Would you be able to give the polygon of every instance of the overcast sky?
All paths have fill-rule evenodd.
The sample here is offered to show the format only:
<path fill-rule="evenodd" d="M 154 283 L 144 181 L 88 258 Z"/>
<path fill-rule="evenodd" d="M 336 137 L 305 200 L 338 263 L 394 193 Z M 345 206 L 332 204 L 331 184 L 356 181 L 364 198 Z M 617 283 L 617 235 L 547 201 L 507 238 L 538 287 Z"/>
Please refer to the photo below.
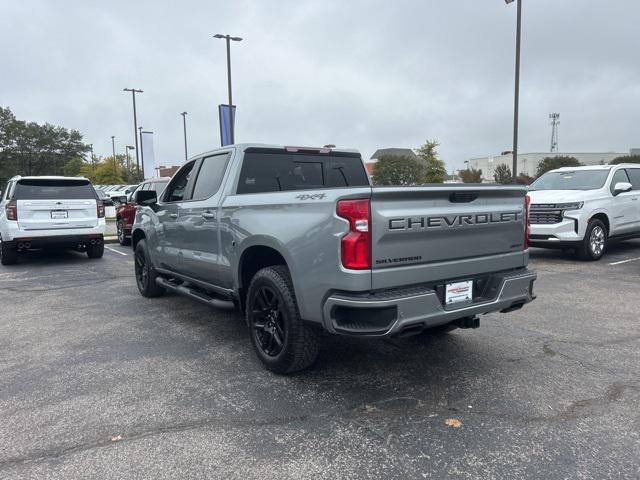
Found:
<path fill-rule="evenodd" d="M 238 104 L 236 141 L 319 146 L 328 143 L 359 149 L 367 158 L 380 147 L 417 147 L 429 137 L 441 141 L 440 153 L 450 169 L 461 167 L 469 157 L 492 155 L 511 148 L 516 7 L 501 0 L 327 0 L 127 1 L 3 0 L 0 4 L 0 105 L 10 107 L 19 119 L 51 123 L 80 130 L 99 155 L 111 154 L 110 136 L 115 134 L 118 153 L 133 141 L 131 96 L 121 91 L 124 86 L 144 89 L 138 100 L 138 124 L 155 132 L 156 159 L 162 164 L 178 164 L 183 158 L 181 111 L 188 111 L 189 152 L 194 154 L 220 145 L 216 106 L 227 98 L 224 42 L 210 37 L 218 31 L 244 37 L 244 42 L 232 44 L 234 103 Z M 560 112 L 559 146 L 561 151 L 626 151 L 640 144 L 640 0 L 523 0 L 520 151 L 548 151 L 550 139 L 549 112 Z"/>

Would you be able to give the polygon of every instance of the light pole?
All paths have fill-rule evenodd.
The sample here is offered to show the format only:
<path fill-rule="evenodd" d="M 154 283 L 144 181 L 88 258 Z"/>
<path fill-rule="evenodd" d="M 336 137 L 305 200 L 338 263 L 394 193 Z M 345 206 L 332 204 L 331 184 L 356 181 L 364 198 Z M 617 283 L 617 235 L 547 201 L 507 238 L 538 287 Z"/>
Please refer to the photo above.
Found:
<path fill-rule="evenodd" d="M 230 128 L 230 143 L 233 144 L 235 143 L 233 110 L 232 95 L 231 69 L 230 50 L 230 41 L 242 41 L 242 37 L 233 37 L 227 34 L 226 35 L 220 34 L 215 34 L 214 38 L 226 40 L 227 68 L 228 84 L 228 105 L 229 111 L 228 115 Z"/>
<path fill-rule="evenodd" d="M 184 142 L 185 160 L 186 162 L 188 158 L 187 147 L 187 138 L 186 121 L 186 117 L 187 113 L 188 112 L 184 111 L 180 114 L 183 118 L 183 119 Z"/>
<path fill-rule="evenodd" d="M 517 175 L 518 134 L 519 102 L 519 86 L 520 68 L 521 20 L 522 0 L 517 0 L 517 17 L 516 40 L 515 76 L 514 107 L 513 147 L 512 178 L 513 183 L 516 183 Z M 505 0 L 506 5 L 512 3 L 516 0 Z"/>
<path fill-rule="evenodd" d="M 140 150 L 140 156 L 141 160 L 142 170 L 143 180 L 144 178 L 144 151 L 142 143 L 142 139 L 143 127 L 141 126 L 139 127 L 138 128 L 139 132 Z M 140 169 L 138 169 L 138 174 L 140 174 Z"/>
<path fill-rule="evenodd" d="M 143 93 L 143 90 L 138 89 L 124 88 L 123 91 L 130 91 L 132 94 L 133 105 L 134 127 L 134 134 L 136 154 L 136 164 L 139 172 L 140 167 L 138 153 L 138 133 L 136 107 L 135 93 Z"/>
<path fill-rule="evenodd" d="M 114 167 L 114 172 L 117 176 L 117 164 L 115 148 L 115 136 L 112 135 L 111 137 L 112 143 L 112 151 Z"/>

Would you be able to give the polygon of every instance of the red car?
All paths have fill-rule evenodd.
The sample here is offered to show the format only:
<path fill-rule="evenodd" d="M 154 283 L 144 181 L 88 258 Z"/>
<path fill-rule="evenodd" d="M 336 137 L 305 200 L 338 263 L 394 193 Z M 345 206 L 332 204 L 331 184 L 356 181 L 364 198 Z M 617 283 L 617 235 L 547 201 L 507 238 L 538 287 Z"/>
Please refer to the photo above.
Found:
<path fill-rule="evenodd" d="M 131 192 L 126 203 L 121 204 L 116 211 L 117 232 L 118 240 L 121 245 L 129 245 L 132 225 L 134 221 L 137 209 L 137 204 L 133 201 L 133 197 L 136 191 L 143 190 L 155 190 L 159 196 L 166 186 L 171 177 L 161 177 L 147 180 L 143 182 Z"/>

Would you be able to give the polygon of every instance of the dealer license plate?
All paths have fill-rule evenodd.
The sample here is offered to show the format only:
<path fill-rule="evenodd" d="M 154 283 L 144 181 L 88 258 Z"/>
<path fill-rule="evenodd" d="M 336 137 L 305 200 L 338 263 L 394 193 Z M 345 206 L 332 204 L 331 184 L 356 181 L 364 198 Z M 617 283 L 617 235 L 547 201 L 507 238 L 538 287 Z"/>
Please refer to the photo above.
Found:
<path fill-rule="evenodd" d="M 51 218 L 54 219 L 64 219 L 68 218 L 68 211 L 66 210 L 53 210 L 49 213 L 51 213 Z"/>
<path fill-rule="evenodd" d="M 446 293 L 445 297 L 446 305 L 449 305 L 462 302 L 467 302 L 472 300 L 473 296 L 473 281 L 461 281 L 463 282 L 458 282 L 446 284 Z"/>

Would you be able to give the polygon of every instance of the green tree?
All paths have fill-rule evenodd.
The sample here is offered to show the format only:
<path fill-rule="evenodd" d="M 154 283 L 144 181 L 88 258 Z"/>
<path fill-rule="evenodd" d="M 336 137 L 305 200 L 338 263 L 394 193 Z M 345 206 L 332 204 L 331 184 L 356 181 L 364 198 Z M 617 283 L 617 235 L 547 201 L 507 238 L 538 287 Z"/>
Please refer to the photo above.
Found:
<path fill-rule="evenodd" d="M 459 176 L 464 183 L 482 183 L 482 169 L 468 168 L 470 169 L 460 170 L 459 172 Z"/>
<path fill-rule="evenodd" d="M 440 144 L 435 140 L 427 140 L 424 145 L 416 149 L 418 160 L 424 167 L 424 176 L 420 183 L 443 183 L 447 175 L 445 162 L 438 158 L 437 148 Z"/>
<path fill-rule="evenodd" d="M 617 157 L 610 162 L 610 164 L 615 165 L 613 164 L 632 163 L 640 163 L 640 155 L 629 155 L 627 156 L 623 156 Z"/>
<path fill-rule="evenodd" d="M 567 156 L 554 156 L 552 157 L 546 157 L 542 160 L 538 166 L 536 174 L 536 178 L 551 170 L 563 167 L 572 167 L 583 166 L 575 157 Z"/>
<path fill-rule="evenodd" d="M 425 175 L 425 167 L 414 158 L 409 156 L 389 155 L 383 155 L 378 160 L 373 169 L 373 182 L 377 185 L 398 185 L 403 186 L 420 184 Z"/>
<path fill-rule="evenodd" d="M 77 157 L 71 159 L 64 165 L 63 170 L 64 175 L 73 177 L 80 176 L 81 169 L 85 163 L 81 158 Z"/>
<path fill-rule="evenodd" d="M 89 150 L 89 146 L 82 142 L 82 136 L 78 131 L 52 125 L 47 123 L 41 124 L 17 120 L 9 108 L 0 107 L 0 184 L 4 183 L 9 178 L 15 175 L 62 175 L 66 164 L 73 159 L 81 157 Z"/>
<path fill-rule="evenodd" d="M 509 166 L 505 164 L 500 164 L 495 168 L 494 175 L 494 179 L 496 183 L 503 184 L 508 184 L 512 183 L 513 179 L 512 178 L 512 174 L 511 170 Z"/>

